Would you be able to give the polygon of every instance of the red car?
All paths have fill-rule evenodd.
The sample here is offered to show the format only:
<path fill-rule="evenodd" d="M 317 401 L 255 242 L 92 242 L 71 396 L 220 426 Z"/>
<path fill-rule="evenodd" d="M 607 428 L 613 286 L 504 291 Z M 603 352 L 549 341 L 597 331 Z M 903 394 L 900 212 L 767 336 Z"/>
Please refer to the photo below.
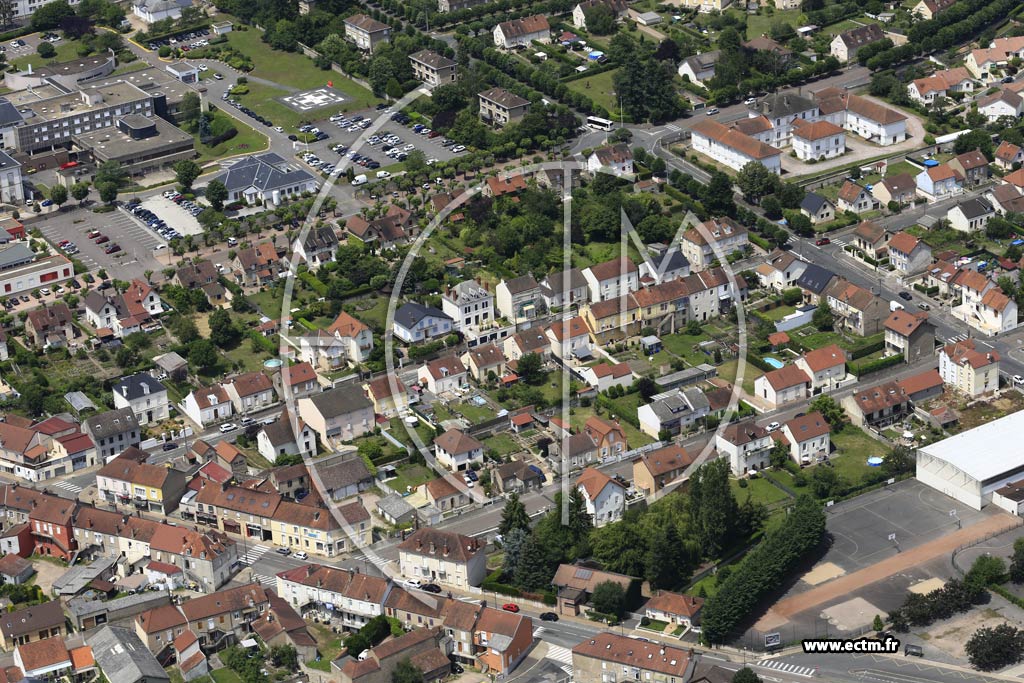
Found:
<path fill-rule="evenodd" d="M 827 245 L 831 243 L 830 239 L 826 237 L 827 238 L 820 238 L 816 240 L 816 245 L 819 246 Z"/>
<path fill-rule="evenodd" d="M 115 243 L 107 246 L 104 251 L 106 255 L 112 254 L 121 251 L 121 247 Z"/>
<path fill-rule="evenodd" d="M 58 247 L 62 248 L 67 245 L 70 244 L 70 240 L 66 239 L 65 239 L 58 242 Z"/>
<path fill-rule="evenodd" d="M 102 244 L 108 242 L 109 242 L 109 237 L 106 236 L 102 234 L 95 238 L 95 243 L 98 244 Z"/>
<path fill-rule="evenodd" d="M 502 609 L 509 612 L 516 613 L 520 611 L 519 606 L 513 603 L 507 603 L 502 606 Z"/>
<path fill-rule="evenodd" d="M 91 239 L 95 238 L 101 234 L 98 230 L 94 229 L 88 231 L 87 236 Z"/>

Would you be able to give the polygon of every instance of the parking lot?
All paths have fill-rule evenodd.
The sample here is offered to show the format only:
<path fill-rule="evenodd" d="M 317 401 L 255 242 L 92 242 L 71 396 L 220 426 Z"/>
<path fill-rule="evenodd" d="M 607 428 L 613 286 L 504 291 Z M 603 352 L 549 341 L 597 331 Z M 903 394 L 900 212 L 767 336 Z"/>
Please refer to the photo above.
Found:
<path fill-rule="evenodd" d="M 69 239 L 77 245 L 79 252 L 74 257 L 80 261 L 91 271 L 101 268 L 106 269 L 111 277 L 122 279 L 142 278 L 147 270 L 157 271 L 167 266 L 167 257 L 161 262 L 153 250 L 164 242 L 121 209 L 114 212 L 103 214 L 78 212 L 57 216 L 38 225 L 47 241 L 54 245 L 64 239 Z M 93 230 L 98 230 L 109 238 L 109 243 L 97 244 L 86 235 Z M 105 254 L 104 249 L 114 242 L 121 247 L 121 251 L 114 254 Z M 86 220 L 74 224 L 72 216 L 79 219 L 86 215 Z M 165 247 L 161 253 L 170 252 Z"/>
<path fill-rule="evenodd" d="M 162 196 L 157 195 L 143 200 L 141 205 L 155 214 L 170 227 L 183 235 L 197 235 L 202 234 L 203 230 L 195 217 L 179 205 Z M 158 235 L 147 229 L 157 241 L 164 242 Z"/>

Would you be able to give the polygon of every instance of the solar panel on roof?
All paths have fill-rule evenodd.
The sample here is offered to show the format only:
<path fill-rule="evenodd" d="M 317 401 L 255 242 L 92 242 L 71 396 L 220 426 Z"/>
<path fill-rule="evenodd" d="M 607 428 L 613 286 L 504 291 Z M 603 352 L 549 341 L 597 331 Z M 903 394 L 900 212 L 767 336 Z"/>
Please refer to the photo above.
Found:
<path fill-rule="evenodd" d="M 576 579 L 577 578 L 584 580 L 588 580 L 592 577 L 593 573 L 591 570 L 583 568 L 577 568 L 574 575 Z"/>

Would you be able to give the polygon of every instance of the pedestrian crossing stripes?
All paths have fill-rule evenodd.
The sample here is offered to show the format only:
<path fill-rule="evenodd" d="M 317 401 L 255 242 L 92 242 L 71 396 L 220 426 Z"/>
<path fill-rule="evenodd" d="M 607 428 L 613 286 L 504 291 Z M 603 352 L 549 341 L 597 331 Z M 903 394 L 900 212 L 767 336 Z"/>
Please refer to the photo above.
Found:
<path fill-rule="evenodd" d="M 262 545 L 257 545 L 250 548 L 241 559 L 244 564 L 251 567 L 260 557 L 270 550 L 270 546 Z"/>
<path fill-rule="evenodd" d="M 60 481 L 53 483 L 55 487 L 74 493 L 78 493 L 82 491 L 82 487 L 67 481 Z"/>
<path fill-rule="evenodd" d="M 760 660 L 756 666 L 775 670 L 793 675 L 808 677 L 814 677 L 815 669 L 811 667 L 788 664 L 779 660 Z"/>
<path fill-rule="evenodd" d="M 961 334 L 954 337 L 948 338 L 945 342 L 950 344 L 962 341 L 968 339 L 968 334 Z"/>
<path fill-rule="evenodd" d="M 560 664 L 559 668 L 569 675 L 573 675 L 572 654 L 571 650 L 565 647 L 552 644 L 549 644 L 546 658 L 557 662 Z"/>
<path fill-rule="evenodd" d="M 668 130 L 672 132 L 677 132 L 681 130 L 680 127 L 674 124 L 668 124 L 664 127 Z"/>
<path fill-rule="evenodd" d="M 272 587 L 276 586 L 276 578 L 277 577 L 255 573 L 253 575 L 256 581 L 262 585 L 270 586 Z"/>
<path fill-rule="evenodd" d="M 832 243 L 841 246 L 845 246 L 849 243 L 845 240 L 840 238 L 836 238 L 831 240 Z"/>

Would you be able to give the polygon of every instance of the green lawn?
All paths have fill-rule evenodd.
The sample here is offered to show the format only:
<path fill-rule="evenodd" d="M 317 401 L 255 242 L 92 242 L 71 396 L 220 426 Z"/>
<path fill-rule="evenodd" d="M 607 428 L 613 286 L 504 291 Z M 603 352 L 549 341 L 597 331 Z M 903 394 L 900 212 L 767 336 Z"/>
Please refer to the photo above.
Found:
<path fill-rule="evenodd" d="M 310 59 L 301 54 L 275 51 L 261 40 L 262 32 L 251 27 L 248 31 L 233 31 L 227 35 L 229 44 L 252 59 L 254 68 L 251 75 L 286 85 L 297 90 L 305 90 L 325 86 L 328 80 L 333 82 L 333 88 L 347 95 L 348 99 L 337 111 L 354 111 L 372 106 L 379 102 L 370 91 L 349 80 L 337 72 L 318 69 Z M 287 92 L 250 82 L 250 93 L 242 98 L 250 106 L 274 121 L 276 125 L 292 125 L 311 114 L 300 114 L 277 102 L 268 101 L 273 97 L 280 97 Z M 315 117 L 320 118 L 337 112 L 324 110 L 315 111 Z"/>
<path fill-rule="evenodd" d="M 831 436 L 831 440 L 835 448 L 831 461 L 837 473 L 851 483 L 856 484 L 861 482 L 863 475 L 871 469 L 867 464 L 867 458 L 871 456 L 885 456 L 888 452 L 888 448 L 880 442 L 874 439 L 862 430 L 851 425 L 847 425 L 842 431 Z"/>
<path fill-rule="evenodd" d="M 692 365 L 711 362 L 714 358 L 704 353 L 698 346 L 702 342 L 708 341 L 712 338 L 705 332 L 699 335 L 675 334 L 661 335 L 664 348 L 673 354 L 683 358 Z"/>
<path fill-rule="evenodd" d="M 723 363 L 718 369 L 720 378 L 734 383 L 738 373 L 740 362 L 743 366 L 743 378 L 741 383 L 741 387 L 748 395 L 754 395 L 754 380 L 758 377 L 763 374 L 759 369 L 751 365 L 744 360 L 733 359 Z"/>
<path fill-rule="evenodd" d="M 398 466 L 397 477 L 387 482 L 388 487 L 401 494 L 407 491 L 409 486 L 414 489 L 420 485 L 434 478 L 434 476 L 430 469 L 425 466 L 416 464 L 406 464 Z"/>
<path fill-rule="evenodd" d="M 748 479 L 746 488 L 741 487 L 738 480 L 730 480 L 730 486 L 737 501 L 744 502 L 749 494 L 752 502 L 768 505 L 788 499 L 788 495 L 765 478 L 760 477 L 752 479 Z"/>
<path fill-rule="evenodd" d="M 499 456 L 504 456 L 521 450 L 519 444 L 507 433 L 500 433 L 488 438 L 483 441 L 486 450 L 493 450 L 497 452 Z"/>
<path fill-rule="evenodd" d="M 567 84 L 570 89 L 591 98 L 595 103 L 604 107 L 613 116 L 609 118 L 616 118 L 619 107 L 614 91 L 613 78 L 618 69 L 612 69 L 592 76 L 588 76 L 572 81 Z"/>
<path fill-rule="evenodd" d="M 795 28 L 800 25 L 801 13 L 798 9 L 796 10 L 776 10 L 770 15 L 763 12 L 753 15 L 747 15 L 747 39 L 749 40 L 769 33 L 772 24 L 780 21 L 789 25 Z"/>
<path fill-rule="evenodd" d="M 887 164 L 886 175 L 888 177 L 905 173 L 915 177 L 921 172 L 919 168 L 905 161 L 901 161 L 899 162 Z"/>
<path fill-rule="evenodd" d="M 496 416 L 495 411 L 488 405 L 479 406 L 468 401 L 452 405 L 452 409 L 460 414 L 474 424 L 482 423 L 492 419 Z"/>
<path fill-rule="evenodd" d="M 856 28 L 863 25 L 850 19 L 847 19 L 824 27 L 824 31 L 833 36 L 850 29 Z"/>
<path fill-rule="evenodd" d="M 241 679 L 237 673 L 230 669 L 225 667 L 225 668 L 214 670 L 210 673 L 216 683 L 242 683 Z"/>
<path fill-rule="evenodd" d="M 783 305 L 768 311 L 760 313 L 766 318 L 772 321 L 776 322 L 781 320 L 785 317 L 795 312 L 795 306 L 787 306 Z"/>
<path fill-rule="evenodd" d="M 326 626 L 322 624 L 312 624 L 307 626 L 312 633 L 317 643 L 317 649 L 321 656 L 320 662 L 307 661 L 306 664 L 311 667 L 329 672 L 331 662 L 341 654 L 343 648 L 340 636 L 334 633 Z M 222 683 L 220 680 L 216 683 Z"/>
<path fill-rule="evenodd" d="M 203 163 L 217 159 L 242 154 L 247 154 L 262 151 L 268 149 L 269 141 L 267 135 L 257 130 L 237 119 L 233 119 L 232 124 L 238 132 L 234 137 L 215 146 L 211 146 L 201 143 L 196 135 L 195 147 L 199 155 L 198 163 Z M 228 116 L 223 113 L 218 113 L 214 116 Z"/>
<path fill-rule="evenodd" d="M 20 70 L 24 70 L 30 65 L 35 69 L 47 64 L 54 62 L 63 62 L 73 60 L 78 57 L 78 49 L 80 45 L 79 41 L 67 40 L 63 40 L 54 44 L 56 51 L 56 55 L 49 59 L 44 59 L 37 53 L 16 59 L 12 60 L 11 64 Z"/>

